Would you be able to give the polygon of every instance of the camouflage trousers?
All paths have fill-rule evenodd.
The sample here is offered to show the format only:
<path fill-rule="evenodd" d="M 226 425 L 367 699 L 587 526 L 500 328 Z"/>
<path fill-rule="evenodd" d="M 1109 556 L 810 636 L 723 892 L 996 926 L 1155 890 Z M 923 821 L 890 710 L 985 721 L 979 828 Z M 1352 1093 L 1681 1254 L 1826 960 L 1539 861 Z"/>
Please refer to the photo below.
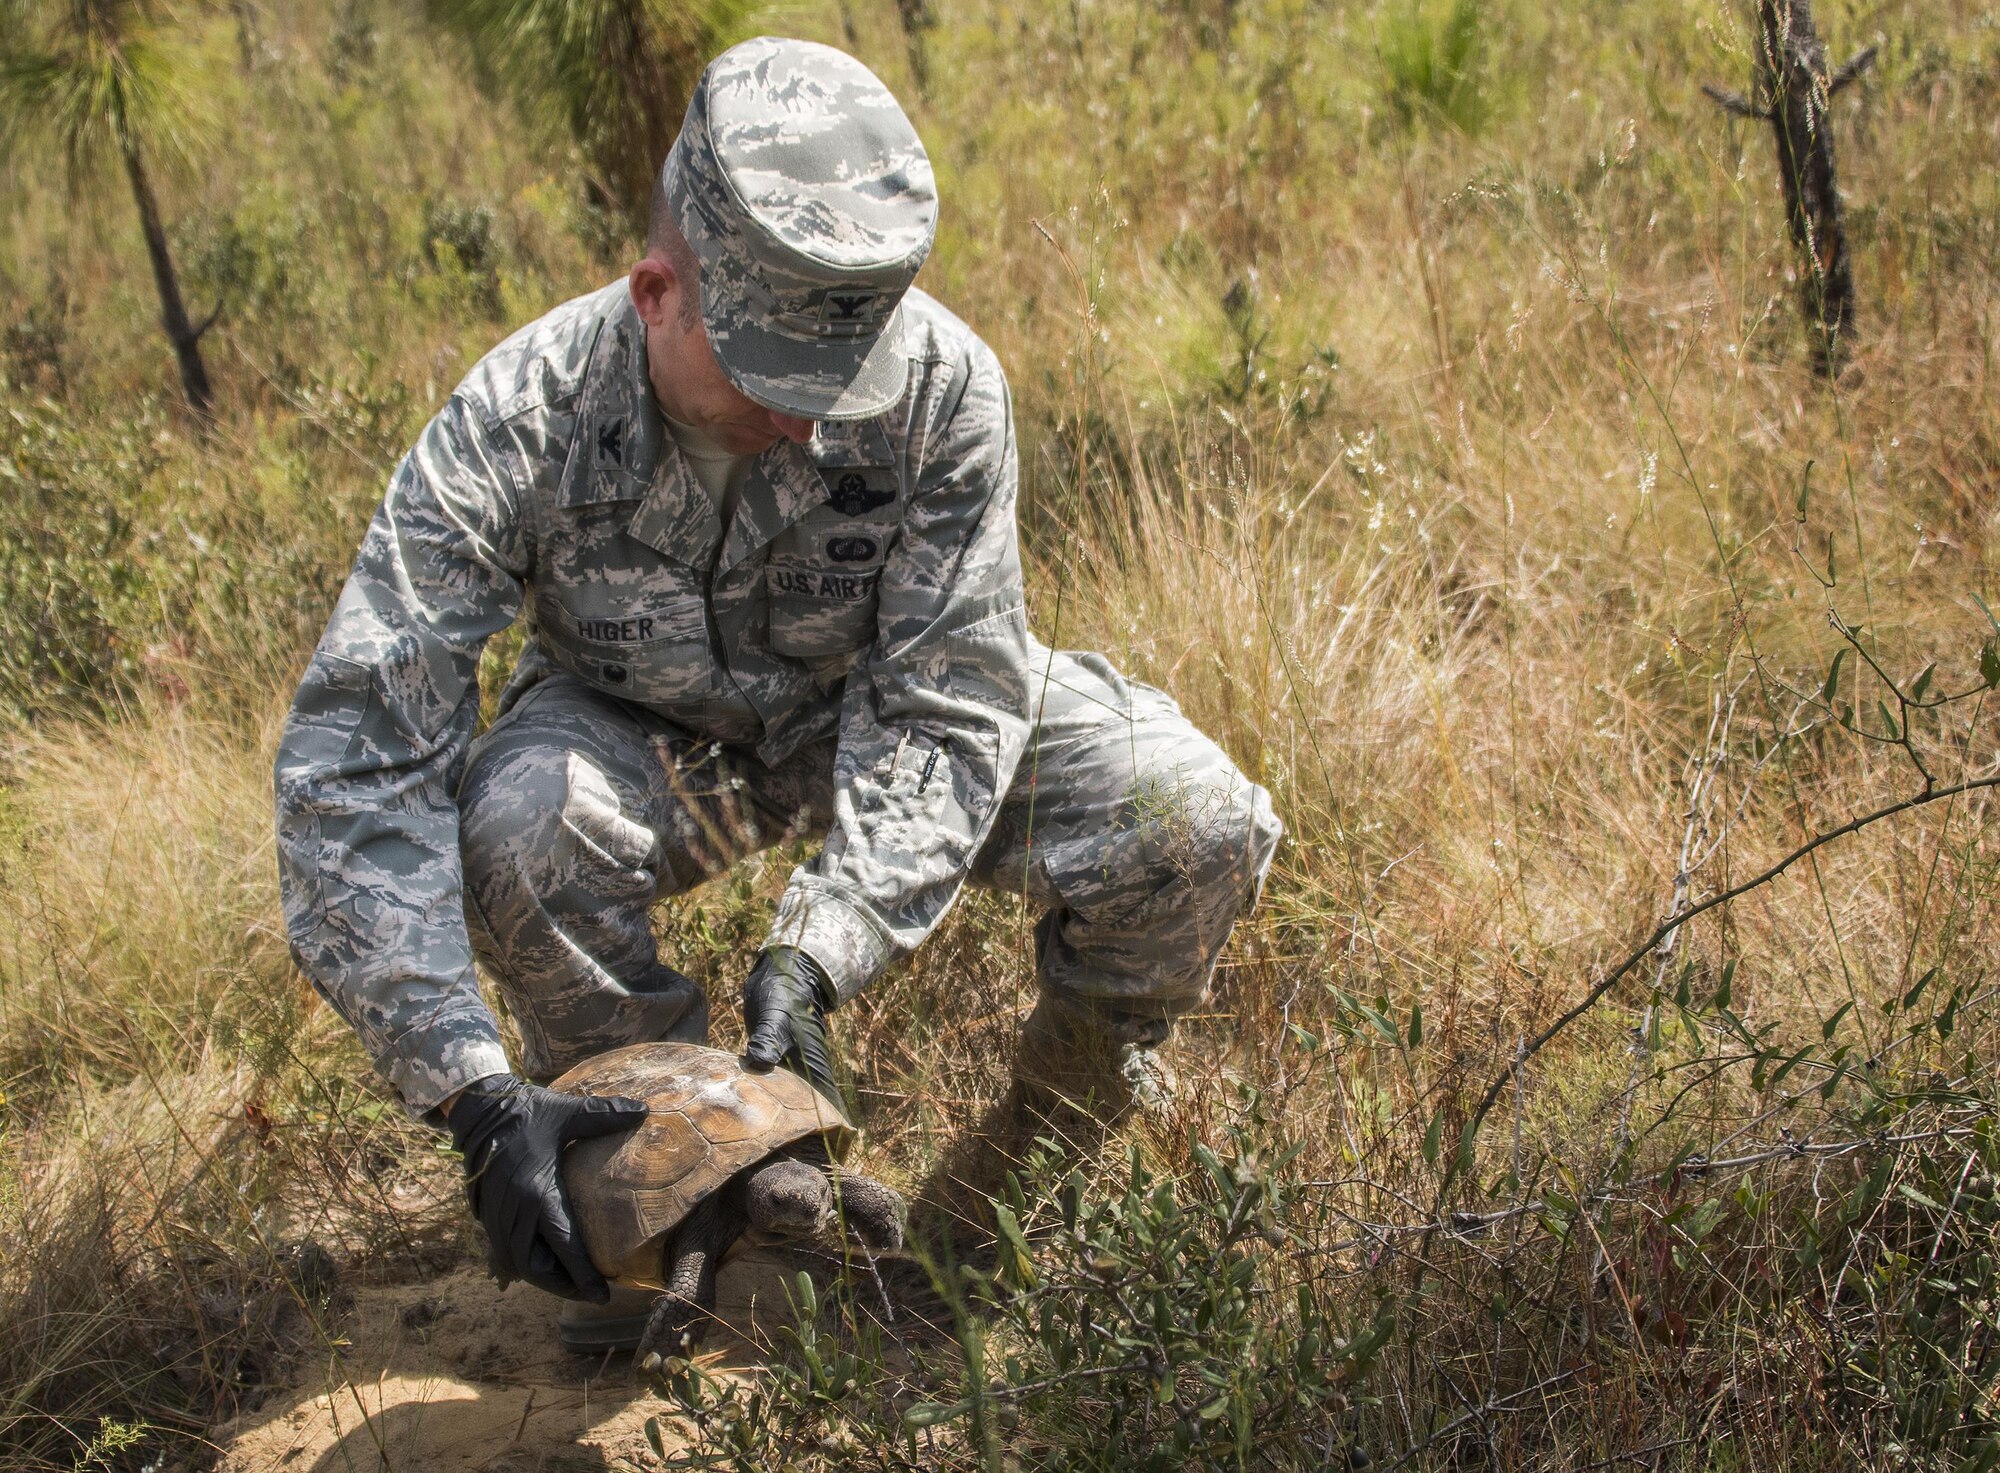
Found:
<path fill-rule="evenodd" d="M 522 1033 L 525 1074 L 544 1080 L 607 1048 L 699 1031 L 702 1022 L 660 963 L 649 907 L 694 887 L 762 848 L 825 831 L 832 813 L 833 743 L 815 744 L 773 769 L 745 750 L 698 739 L 663 718 L 558 673 L 533 687 L 474 744 L 458 796 L 468 916 L 476 950 Z M 1052 999 L 1113 1021 L 1111 1032 L 1141 1046 L 1163 1041 L 1172 1019 L 1200 1001 L 1234 921 L 1257 897 L 1281 832 L 1269 799 L 1161 691 L 1123 678 L 1100 656 L 1038 652 L 1033 690 L 1041 714 L 994 826 L 972 865 L 970 883 L 1022 894 L 1044 911 L 1037 933 L 1038 979 Z"/>

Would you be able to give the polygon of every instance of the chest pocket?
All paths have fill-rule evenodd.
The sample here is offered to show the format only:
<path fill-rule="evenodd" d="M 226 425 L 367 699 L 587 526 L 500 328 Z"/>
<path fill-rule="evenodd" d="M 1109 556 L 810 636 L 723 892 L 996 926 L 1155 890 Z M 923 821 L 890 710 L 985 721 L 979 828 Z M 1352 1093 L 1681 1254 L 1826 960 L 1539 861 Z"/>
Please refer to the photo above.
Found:
<path fill-rule="evenodd" d="M 633 589 L 623 601 L 611 596 L 612 590 L 572 588 L 566 599 L 554 590 L 543 593 L 537 602 L 537 623 L 542 643 L 558 664 L 597 687 L 632 701 L 671 706 L 701 699 L 713 686 L 712 663 L 706 609 L 699 594 L 648 595 Z"/>
<path fill-rule="evenodd" d="M 792 558 L 774 557 L 765 574 L 770 614 L 770 648 L 777 654 L 814 662 L 860 650 L 874 641 L 878 608 L 877 590 L 882 562 L 880 537 L 856 534 L 848 537 L 846 550 L 858 554 L 864 543 L 870 550 L 868 559 L 843 562 L 829 556 Z"/>

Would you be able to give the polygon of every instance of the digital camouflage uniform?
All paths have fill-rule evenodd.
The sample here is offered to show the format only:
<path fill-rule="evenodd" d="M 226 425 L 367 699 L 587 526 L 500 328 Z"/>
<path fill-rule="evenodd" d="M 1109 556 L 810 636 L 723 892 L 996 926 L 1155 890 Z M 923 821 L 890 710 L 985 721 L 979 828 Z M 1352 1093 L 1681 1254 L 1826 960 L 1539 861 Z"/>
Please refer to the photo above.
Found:
<path fill-rule="evenodd" d="M 844 1001 L 926 938 L 966 881 L 1023 891 L 1047 911 L 1037 937 L 1044 988 L 1149 1043 L 1201 995 L 1235 916 L 1256 896 L 1279 833 L 1268 799 L 1157 690 L 1124 680 L 1098 656 L 1047 652 L 1027 635 L 1015 528 L 1016 458 L 1007 388 L 996 358 L 960 320 L 908 284 L 931 240 L 930 171 L 912 132 L 900 151 L 816 148 L 812 129 L 743 126 L 729 102 L 813 92 L 853 113 L 874 105 L 860 65 L 823 48 L 762 40 L 729 51 L 706 74 L 667 172 L 683 229 L 702 261 L 702 309 L 712 342 L 733 330 L 716 305 L 732 290 L 758 304 L 764 328 L 848 365 L 822 382 L 782 378 L 779 350 L 738 333 L 744 389 L 761 401 L 814 407 L 822 423 L 809 445 L 780 440 L 756 459 L 726 528 L 667 433 L 650 389 L 642 326 L 623 281 L 561 306 L 488 353 L 459 386 L 396 471 L 299 691 L 276 761 L 279 854 L 287 923 L 300 968 L 346 1018 L 414 1110 L 510 1065 L 474 979 L 475 948 L 522 1030 L 524 1074 L 544 1079 L 609 1046 L 701 1032 L 706 1010 L 658 963 L 647 908 L 792 835 L 825 836 L 818 854 L 792 874 L 770 934 L 818 960 Z M 477 669 L 484 641 L 525 614 L 533 637 L 481 736 Z M 885 177 L 923 216 L 873 214 Z M 729 212 L 755 216 L 767 236 L 746 245 Z"/>

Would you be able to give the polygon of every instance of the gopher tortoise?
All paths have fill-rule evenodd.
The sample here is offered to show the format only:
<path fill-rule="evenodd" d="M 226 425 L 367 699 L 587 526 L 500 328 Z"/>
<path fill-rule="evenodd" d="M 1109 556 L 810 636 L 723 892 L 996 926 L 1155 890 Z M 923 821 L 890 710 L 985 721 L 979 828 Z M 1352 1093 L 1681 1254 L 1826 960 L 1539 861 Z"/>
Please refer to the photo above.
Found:
<path fill-rule="evenodd" d="M 563 1180 L 579 1230 L 597 1268 L 611 1283 L 660 1290 L 638 1351 L 639 1365 L 651 1371 L 667 1357 L 692 1353 L 713 1313 L 718 1261 L 741 1236 L 772 1243 L 827 1242 L 845 1233 L 871 1252 L 895 1249 L 902 1244 L 904 1204 L 892 1188 L 834 1163 L 854 1142 L 855 1131 L 838 1104 L 786 1069 L 755 1073 L 729 1052 L 688 1043 L 664 1042 L 625 1046 L 595 1057 L 554 1080 L 553 1088 L 579 1094 L 629 1096 L 646 1102 L 648 1119 L 629 1133 L 574 1143 L 563 1158 Z"/>

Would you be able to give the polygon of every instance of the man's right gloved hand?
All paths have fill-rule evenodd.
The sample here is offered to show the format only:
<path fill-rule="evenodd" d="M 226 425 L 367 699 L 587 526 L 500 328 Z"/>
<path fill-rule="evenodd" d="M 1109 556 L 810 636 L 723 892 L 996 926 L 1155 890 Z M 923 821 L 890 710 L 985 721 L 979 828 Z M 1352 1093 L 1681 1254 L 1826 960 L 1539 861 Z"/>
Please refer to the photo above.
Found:
<path fill-rule="evenodd" d="M 828 975 L 807 952 L 788 946 L 772 946 L 763 951 L 743 988 L 742 997 L 746 1036 L 745 1059 L 754 1068 L 767 1069 L 782 1065 L 798 1072 L 833 1101 L 841 1100 L 833 1072 L 825 1022 L 836 996 Z"/>
<path fill-rule="evenodd" d="M 445 1121 L 464 1160 L 470 1206 L 487 1235 L 490 1269 L 503 1288 L 516 1277 L 557 1296 L 606 1302 L 610 1288 L 593 1265 L 573 1221 L 560 1176 L 561 1152 L 570 1142 L 630 1130 L 645 1120 L 648 1112 L 643 1101 L 619 1097 L 593 1097 L 556 1092 L 507 1075 L 491 1075 L 465 1087 L 451 1100 Z"/>

